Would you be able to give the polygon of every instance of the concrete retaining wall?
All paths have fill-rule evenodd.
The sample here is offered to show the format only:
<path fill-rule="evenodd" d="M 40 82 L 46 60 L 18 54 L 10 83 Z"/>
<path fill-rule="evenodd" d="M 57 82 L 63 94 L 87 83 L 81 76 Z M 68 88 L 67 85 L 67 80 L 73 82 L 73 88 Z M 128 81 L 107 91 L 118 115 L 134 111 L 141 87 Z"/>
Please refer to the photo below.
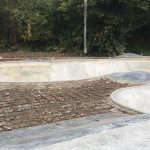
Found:
<path fill-rule="evenodd" d="M 8 62 L 4 62 L 0 63 L 0 82 L 42 82 L 61 81 L 78 80 L 94 78 L 104 76 L 113 73 L 121 72 L 140 71 L 145 71 L 150 72 L 150 59 L 79 59 L 69 60 L 61 59 L 63 60 L 37 61 L 28 61 Z"/>

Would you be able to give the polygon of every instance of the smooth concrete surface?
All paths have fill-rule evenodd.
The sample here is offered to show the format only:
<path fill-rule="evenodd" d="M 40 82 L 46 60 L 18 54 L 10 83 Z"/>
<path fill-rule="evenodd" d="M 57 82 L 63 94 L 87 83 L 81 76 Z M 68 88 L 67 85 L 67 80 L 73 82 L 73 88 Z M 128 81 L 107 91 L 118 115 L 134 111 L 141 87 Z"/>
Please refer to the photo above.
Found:
<path fill-rule="evenodd" d="M 30 60 L 26 61 L 8 62 L 1 62 L 0 65 L 0 82 L 44 82 L 59 81 L 63 81 L 78 80 L 94 78 L 103 76 L 108 75 L 113 73 L 126 72 L 139 71 L 150 72 L 150 59 L 148 58 L 143 59 L 133 58 L 135 59 L 129 58 L 131 59 L 74 59 L 70 60 L 64 59 L 56 60 L 58 59 L 43 61 L 34 61 Z"/>
<path fill-rule="evenodd" d="M 134 110 L 141 113 L 145 113 L 149 114 L 150 112 L 150 85 L 142 85 L 144 86 L 139 86 L 126 88 L 120 89 L 112 93 L 111 98 L 111 100 L 119 105 L 127 108 L 130 109 Z"/>
<path fill-rule="evenodd" d="M 69 141 L 64 142 L 53 145 L 51 145 L 37 150 L 149 150 L 150 148 L 150 120 L 146 121 L 143 121 L 131 124 L 129 124 L 125 126 L 119 126 L 121 127 L 105 130 L 102 132 L 97 133 L 92 135 L 90 135 Z"/>
<path fill-rule="evenodd" d="M 120 113 L 107 113 L 105 114 L 97 115 L 80 118 L 71 120 L 54 123 L 52 124 L 33 127 L 28 128 L 24 129 L 19 129 L 8 132 L 4 132 L 0 133 L 0 150 L 40 150 L 38 149 L 45 150 L 54 150 L 63 148 L 65 150 L 70 150 L 70 147 L 68 147 L 72 142 L 70 141 L 75 139 L 78 140 L 79 138 L 80 143 L 85 142 L 85 145 L 89 145 L 89 144 L 84 141 L 81 137 L 85 137 L 89 135 L 91 137 L 91 141 L 93 138 L 93 134 L 102 133 L 106 133 L 107 135 L 107 131 L 112 130 L 110 129 L 115 130 L 122 127 L 133 125 L 138 126 L 135 124 L 140 124 L 141 122 L 150 121 L 150 117 L 149 115 L 145 115 L 131 116 L 124 114 Z M 66 141 L 67 147 L 65 147 L 61 146 L 61 143 Z M 92 150 L 96 147 L 90 143 L 91 147 L 90 145 L 90 150 Z M 97 144 L 97 148 L 101 148 L 101 142 Z M 149 131 L 150 128 L 146 126 L 145 130 Z M 118 131 L 115 133 L 121 135 L 122 132 Z M 86 150 L 86 148 L 84 149 L 81 145 L 80 149 Z M 111 141 L 108 137 L 108 141 L 112 142 Z M 128 134 L 131 135 L 130 133 Z M 75 149 L 76 150 L 77 146 Z"/>
<path fill-rule="evenodd" d="M 68 120 L 50 124 L 23 129 L 19 129 L 7 132 L 4 132 L 0 133 L 0 150 L 33 150 L 34 148 L 38 148 L 57 143 L 72 139 L 77 138 L 84 136 L 100 131 L 104 129 L 109 128 L 109 126 L 104 126 L 118 121 L 125 120 L 129 120 L 128 115 L 129 117 L 129 115 L 121 113 L 106 113 L 104 114 L 95 115 L 74 119 Z M 97 127 L 101 126 L 101 128 Z"/>
<path fill-rule="evenodd" d="M 148 84 L 149 81 L 150 83 L 150 72 L 134 71 L 136 72 L 132 71 L 134 72 L 126 72 L 120 73 L 122 72 L 118 73 L 114 73 L 110 75 L 108 75 L 109 78 L 113 80 L 125 82 L 130 82 L 128 83 L 132 82 L 142 84 Z"/>

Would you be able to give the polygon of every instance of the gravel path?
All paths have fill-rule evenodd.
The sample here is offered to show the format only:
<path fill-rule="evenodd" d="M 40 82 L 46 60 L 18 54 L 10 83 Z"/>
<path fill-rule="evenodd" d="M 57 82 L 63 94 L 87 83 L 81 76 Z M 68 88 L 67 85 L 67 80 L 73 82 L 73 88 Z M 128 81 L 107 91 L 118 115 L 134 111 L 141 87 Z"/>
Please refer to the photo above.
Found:
<path fill-rule="evenodd" d="M 0 83 L 1 88 L 0 91 L 0 131 L 5 131 L 20 128 L 44 124 L 49 123 L 81 117 L 90 115 L 99 114 L 110 112 L 115 112 L 122 111 L 113 107 L 108 99 L 110 95 L 113 91 L 122 87 L 128 87 L 128 84 L 123 84 L 112 81 L 106 78 L 102 78 L 100 79 L 90 80 L 67 82 L 45 83 L 39 83 L 35 84 L 29 83 L 30 84 L 8 83 Z"/>

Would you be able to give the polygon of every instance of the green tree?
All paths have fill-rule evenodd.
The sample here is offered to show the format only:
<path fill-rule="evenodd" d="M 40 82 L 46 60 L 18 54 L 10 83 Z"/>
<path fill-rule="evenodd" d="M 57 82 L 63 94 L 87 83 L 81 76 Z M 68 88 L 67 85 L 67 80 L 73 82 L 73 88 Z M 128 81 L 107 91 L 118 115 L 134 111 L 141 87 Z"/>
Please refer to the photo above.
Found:
<path fill-rule="evenodd" d="M 0 0 L 0 47 L 13 46 L 13 45 L 21 43 L 38 46 L 42 45 L 46 50 L 50 45 L 51 49 L 66 49 L 70 51 L 72 50 L 76 52 L 82 52 L 83 50 L 83 0 L 15 0 Z M 124 52 L 135 52 L 139 53 L 143 50 L 144 51 L 148 50 L 150 47 L 148 43 L 150 42 L 150 0 L 88 0 L 88 31 L 87 29 L 88 37 L 88 50 L 90 54 L 102 56 L 112 56 L 120 54 Z"/>

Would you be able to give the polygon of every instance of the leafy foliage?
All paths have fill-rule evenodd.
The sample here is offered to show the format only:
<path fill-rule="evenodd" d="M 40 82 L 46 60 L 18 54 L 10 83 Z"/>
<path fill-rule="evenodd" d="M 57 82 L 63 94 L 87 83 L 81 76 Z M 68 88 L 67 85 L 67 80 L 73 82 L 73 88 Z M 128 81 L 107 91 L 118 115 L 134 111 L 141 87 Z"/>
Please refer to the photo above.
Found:
<path fill-rule="evenodd" d="M 52 50 L 59 49 L 72 50 L 80 53 L 83 49 L 83 0 L 10 0 L 0 0 L 0 49 L 10 47 L 17 44 L 22 43 L 37 46 L 43 46 L 45 50 Z M 147 51 L 150 47 L 148 44 L 150 41 L 150 0 L 88 0 L 88 50 L 90 54 L 96 55 L 107 56 L 116 55 L 120 54 L 124 52 L 134 52 L 141 53 L 141 51 Z"/>

